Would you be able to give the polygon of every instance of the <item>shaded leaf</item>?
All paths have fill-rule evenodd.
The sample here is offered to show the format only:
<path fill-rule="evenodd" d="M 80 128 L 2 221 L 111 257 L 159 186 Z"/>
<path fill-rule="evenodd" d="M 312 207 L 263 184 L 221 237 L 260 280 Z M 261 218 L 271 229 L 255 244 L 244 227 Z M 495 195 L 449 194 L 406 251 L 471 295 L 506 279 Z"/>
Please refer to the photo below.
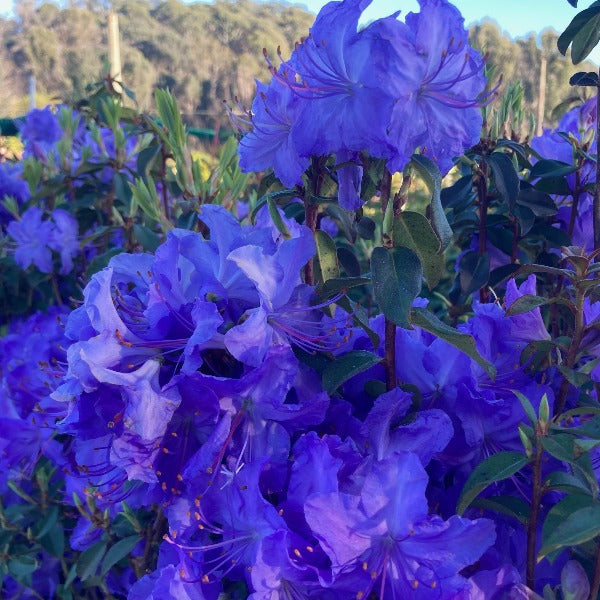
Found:
<path fill-rule="evenodd" d="M 600 10 L 598 2 L 594 2 L 589 8 L 582 11 L 576 15 L 566 29 L 560 36 L 557 41 L 557 46 L 560 53 L 564 56 L 575 37 L 583 28 L 591 17 L 595 16 Z"/>
<path fill-rule="evenodd" d="M 445 264 L 441 249 L 440 241 L 428 220 L 420 213 L 409 211 L 404 211 L 394 219 L 393 234 L 394 244 L 398 246 L 404 246 L 414 251 L 420 259 L 423 269 L 424 276 L 430 290 L 435 287 L 441 278 Z"/>
<path fill-rule="evenodd" d="M 487 161 L 492 170 L 495 185 L 502 198 L 506 201 L 511 210 L 512 210 L 519 194 L 519 178 L 514 165 L 511 159 L 507 154 L 500 152 L 494 152 L 488 156 Z"/>
<path fill-rule="evenodd" d="M 571 50 L 571 56 L 573 64 L 577 64 L 583 61 L 591 52 L 596 46 L 600 40 L 600 8 L 597 7 L 595 16 L 590 14 L 588 22 L 577 32 L 573 40 Z M 595 10 L 591 8 L 587 10 Z"/>
<path fill-rule="evenodd" d="M 465 334 L 447 325 L 441 321 L 432 313 L 426 309 L 422 308 L 414 308 L 411 312 L 411 320 L 412 324 L 422 328 L 449 343 L 478 363 L 487 373 L 492 380 L 496 375 L 496 368 L 478 353 L 474 339 L 471 335 Z"/>
<path fill-rule="evenodd" d="M 471 504 L 474 507 L 481 508 L 510 516 L 525 524 L 529 516 L 529 504 L 520 498 L 513 496 L 492 496 L 484 498 L 475 498 Z"/>
<path fill-rule="evenodd" d="M 322 374 L 322 381 L 323 387 L 328 393 L 332 393 L 343 383 L 352 377 L 368 369 L 384 360 L 379 356 L 369 352 L 360 350 L 350 352 L 338 358 L 326 366 Z"/>
<path fill-rule="evenodd" d="M 421 284 L 423 276 L 423 270 L 418 256 L 410 248 L 399 247 L 393 248 L 375 247 L 371 257 L 371 271 L 374 297 L 384 315 L 395 324 L 406 328 L 410 328 L 409 313 L 413 302 L 421 290 Z"/>
<path fill-rule="evenodd" d="M 520 453 L 506 451 L 492 455 L 475 467 L 464 486 L 459 500 L 457 506 L 457 514 L 462 515 L 466 509 L 477 496 L 482 491 L 492 483 L 506 479 L 516 473 L 531 461 L 528 457 Z"/>
<path fill-rule="evenodd" d="M 459 272 L 459 279 L 461 290 L 464 295 L 468 295 L 478 290 L 486 285 L 489 279 L 490 265 L 490 258 L 487 252 L 481 255 L 477 251 L 469 250 L 463 254 L 459 262 L 458 270 Z"/>
<path fill-rule="evenodd" d="M 315 240 L 320 269 L 323 282 L 332 279 L 338 278 L 340 274 L 339 269 L 336 245 L 333 239 L 325 232 L 318 229 L 315 233 Z"/>
<path fill-rule="evenodd" d="M 102 561 L 101 572 L 102 576 L 106 575 L 111 568 L 118 562 L 129 554 L 142 538 L 140 535 L 133 535 L 120 540 L 110 547 Z"/>
<path fill-rule="evenodd" d="M 552 159 L 542 159 L 533 166 L 531 170 L 531 174 L 532 178 L 547 178 L 551 177 L 554 178 L 561 177 L 568 175 L 577 171 L 577 166 L 565 163 L 561 161 Z"/>
<path fill-rule="evenodd" d="M 592 504 L 593 500 L 588 497 L 583 497 L 589 505 L 572 512 L 572 506 L 561 515 L 561 520 L 557 522 L 555 527 L 549 527 L 548 536 L 544 539 L 543 537 L 543 544 L 538 556 L 539 560 L 554 550 L 569 546 L 576 546 L 588 541 L 600 534 L 600 506 L 596 503 Z M 579 496 L 569 496 L 562 502 L 575 498 L 579 498 Z"/>
<path fill-rule="evenodd" d="M 101 540 L 83 551 L 78 560 L 76 571 L 81 580 L 84 581 L 95 574 L 105 553 L 107 544 L 105 540 Z"/>
<path fill-rule="evenodd" d="M 446 248 L 450 243 L 452 239 L 453 233 L 446 216 L 441 200 L 441 174 L 436 164 L 429 159 L 421 155 L 415 154 L 411 158 L 411 163 L 417 170 L 428 186 L 432 196 L 430 204 L 432 225 L 441 243 L 442 250 Z"/>
<path fill-rule="evenodd" d="M 598 87 L 598 73 L 594 72 L 579 72 L 570 77 L 569 84 L 573 86 L 585 86 Z"/>

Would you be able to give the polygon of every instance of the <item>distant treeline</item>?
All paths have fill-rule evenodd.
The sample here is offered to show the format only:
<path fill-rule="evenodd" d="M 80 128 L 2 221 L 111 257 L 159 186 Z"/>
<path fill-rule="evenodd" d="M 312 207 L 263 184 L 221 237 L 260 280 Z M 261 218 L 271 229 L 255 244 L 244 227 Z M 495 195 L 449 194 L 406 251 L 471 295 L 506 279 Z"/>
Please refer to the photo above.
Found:
<path fill-rule="evenodd" d="M 306 34 L 315 16 L 296 6 L 278 2 L 256 2 L 252 0 L 218 0 L 213 4 L 200 3 L 187 5 L 177 0 L 158 2 L 147 0 L 112 1 L 112 8 L 119 13 L 123 81 L 136 95 L 141 108 L 150 108 L 155 87 L 168 87 L 172 89 L 188 122 L 198 126 L 216 127 L 225 122 L 222 100 L 237 97 L 248 105 L 254 94 L 254 77 L 266 80 L 269 75 L 261 52 L 265 46 L 275 58 L 278 45 L 285 56 L 289 55 L 295 41 Z M 25 109 L 29 74 L 35 75 L 42 98 L 82 96 L 87 84 L 98 80 L 107 61 L 107 3 L 91 1 L 66 2 L 59 6 L 49 2 L 41 4 L 28 0 L 16 0 L 16 19 L 0 19 L 0 96 L 3 100 L 0 117 L 14 116 Z M 490 54 L 490 63 L 498 65 L 506 81 L 523 80 L 526 107 L 535 113 L 537 109 L 542 51 L 533 35 L 513 42 L 492 22 L 486 21 L 470 30 L 473 44 Z M 556 51 L 557 33 L 548 29 L 540 37 L 547 59 L 547 78 L 545 112 L 545 125 L 553 124 L 552 109 L 574 93 L 568 84 L 569 77 L 578 70 Z"/>

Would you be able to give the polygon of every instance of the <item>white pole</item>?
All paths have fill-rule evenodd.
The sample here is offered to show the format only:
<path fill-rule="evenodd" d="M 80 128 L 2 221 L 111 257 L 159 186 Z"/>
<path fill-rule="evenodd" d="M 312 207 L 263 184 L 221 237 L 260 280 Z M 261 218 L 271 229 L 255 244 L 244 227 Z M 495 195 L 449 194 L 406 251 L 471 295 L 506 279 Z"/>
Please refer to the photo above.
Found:
<path fill-rule="evenodd" d="M 110 77 L 113 80 L 122 81 L 121 70 L 120 43 L 119 35 L 118 14 L 111 12 L 108 15 L 108 40 L 109 50 L 110 72 Z M 117 92 L 121 92 L 121 88 L 119 85 L 115 85 L 115 89 Z"/>
<path fill-rule="evenodd" d="M 28 82 L 29 86 L 29 111 L 35 110 L 36 106 L 36 79 L 35 75 L 31 74 Z"/>

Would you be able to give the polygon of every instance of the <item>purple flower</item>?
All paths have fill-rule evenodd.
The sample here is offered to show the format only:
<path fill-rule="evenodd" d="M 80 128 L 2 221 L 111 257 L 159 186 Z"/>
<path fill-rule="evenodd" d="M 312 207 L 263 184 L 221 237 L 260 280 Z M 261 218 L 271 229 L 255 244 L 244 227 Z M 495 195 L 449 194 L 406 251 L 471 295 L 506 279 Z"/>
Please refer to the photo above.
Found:
<path fill-rule="evenodd" d="M 471 521 L 453 515 L 447 522 L 436 516 L 429 516 L 425 494 L 428 478 L 418 458 L 413 453 L 394 453 L 382 462 L 374 463 L 366 476 L 360 496 L 341 493 L 332 493 L 312 496 L 305 504 L 305 512 L 307 521 L 331 561 L 334 577 L 346 576 L 353 580 L 361 598 L 366 598 L 373 589 L 382 600 L 394 598 L 409 598 L 417 591 L 420 598 L 446 598 L 455 597 L 469 586 L 468 581 L 458 574 L 461 570 L 474 563 L 495 540 L 494 523 L 485 519 Z"/>
<path fill-rule="evenodd" d="M 457 8 L 445 0 L 419 0 L 421 13 L 408 13 L 405 24 L 389 19 L 381 20 L 374 26 L 383 39 L 387 40 L 392 51 L 382 54 L 382 60 L 389 71 L 382 83 L 384 90 L 396 99 L 389 123 L 389 143 L 394 149 L 389 158 L 389 170 L 401 170 L 417 147 L 437 163 L 443 175 L 452 167 L 452 159 L 479 140 L 482 123 L 481 106 L 486 83 L 481 56 L 468 45 L 468 37 L 463 18 Z"/>
<path fill-rule="evenodd" d="M 288 187 L 302 184 L 301 176 L 308 166 L 310 161 L 308 157 L 299 155 L 294 141 L 290 134 L 292 126 L 297 119 L 306 101 L 294 93 L 290 88 L 274 78 L 268 86 L 257 81 L 257 95 L 252 106 L 252 115 L 248 125 L 253 129 L 243 137 L 239 144 L 240 166 L 244 172 L 265 170 L 272 166 L 276 176 Z"/>
<path fill-rule="evenodd" d="M 244 321 L 231 329 L 225 335 L 225 344 L 230 353 L 239 360 L 253 366 L 259 366 L 268 350 L 273 344 L 289 344 L 290 339 L 299 344 L 310 344 L 311 333 L 320 327 L 317 311 L 312 319 L 307 295 L 311 294 L 312 290 L 301 287 L 300 270 L 316 252 L 312 233 L 307 228 L 303 228 L 299 237 L 286 240 L 274 254 L 266 254 L 263 248 L 256 246 L 244 246 L 229 253 L 229 259 L 237 265 L 256 286 L 261 301 L 259 307 L 248 310 Z"/>
<path fill-rule="evenodd" d="M 30 198 L 30 192 L 27 182 L 22 179 L 22 163 L 0 162 L 0 201 L 7 196 L 12 198 L 20 205 Z M 0 202 L 0 223 L 5 223 L 11 216 Z"/>
<path fill-rule="evenodd" d="M 43 211 L 37 207 L 31 207 L 22 214 L 20 220 L 11 222 L 7 228 L 7 232 L 17 243 L 14 255 L 15 261 L 22 269 L 26 269 L 33 263 L 41 272 L 48 273 L 53 272 L 52 255 L 50 248 L 54 237 L 54 227 L 50 221 L 42 221 Z"/>
<path fill-rule="evenodd" d="M 532 341 L 549 340 L 550 336 L 543 321 L 539 307 L 518 315 L 509 317 L 510 325 L 510 332 L 512 339 L 528 343 Z M 506 309 L 508 310 L 517 299 L 525 295 L 536 295 L 536 279 L 535 275 L 531 275 L 517 288 L 514 278 L 508 281 L 506 291 Z"/>
<path fill-rule="evenodd" d="M 434 455 L 444 450 L 454 433 L 450 418 L 446 413 L 439 409 L 423 410 L 419 411 L 414 419 L 404 425 L 396 425 L 406 415 L 412 403 L 411 395 L 397 388 L 379 396 L 365 420 L 363 430 L 369 441 L 369 449 L 374 455 L 377 460 L 382 460 L 395 451 L 407 451 L 415 453 L 425 467 Z"/>
<path fill-rule="evenodd" d="M 29 112 L 20 128 L 21 135 L 25 142 L 25 156 L 34 156 L 38 160 L 44 161 L 46 156 L 54 146 L 62 137 L 63 133 L 58 120 L 49 107 L 42 109 L 35 109 Z"/>
<path fill-rule="evenodd" d="M 194 539 L 190 541 L 180 541 L 179 533 L 169 536 L 167 540 L 191 558 L 187 561 L 191 567 L 182 569 L 188 579 L 194 579 L 194 572 L 201 571 L 201 580 L 206 583 L 220 581 L 230 573 L 254 566 L 262 540 L 278 532 L 287 530 L 285 522 L 274 507 L 264 498 L 259 487 L 259 477 L 266 459 L 262 458 L 244 466 L 229 481 L 219 487 L 213 485 L 207 497 L 190 503 L 190 511 L 194 511 L 194 516 L 189 517 Z"/>
<path fill-rule="evenodd" d="M 325 155 L 345 150 L 353 151 L 372 150 L 376 155 L 381 144 L 385 142 L 385 129 L 392 104 L 392 97 L 385 94 L 380 85 L 381 72 L 376 70 L 371 60 L 372 44 L 370 37 L 363 31 L 358 33 L 358 21 L 364 9 L 370 4 L 370 0 L 345 0 L 341 2 L 331 2 L 322 9 L 310 30 L 310 34 L 302 43 L 297 45 L 289 61 L 291 74 L 286 83 L 301 96 L 310 99 L 310 103 L 295 122 L 292 133 L 301 154 L 307 156 L 312 154 Z M 296 72 L 301 83 L 291 80 Z"/>
<path fill-rule="evenodd" d="M 73 258 L 77 253 L 79 249 L 78 232 L 78 225 L 76 220 L 71 214 L 64 210 L 60 209 L 55 209 L 52 213 L 52 219 L 55 225 L 51 242 L 49 244 L 52 249 L 60 253 L 62 264 L 60 274 L 65 275 L 71 272 L 73 268 Z"/>

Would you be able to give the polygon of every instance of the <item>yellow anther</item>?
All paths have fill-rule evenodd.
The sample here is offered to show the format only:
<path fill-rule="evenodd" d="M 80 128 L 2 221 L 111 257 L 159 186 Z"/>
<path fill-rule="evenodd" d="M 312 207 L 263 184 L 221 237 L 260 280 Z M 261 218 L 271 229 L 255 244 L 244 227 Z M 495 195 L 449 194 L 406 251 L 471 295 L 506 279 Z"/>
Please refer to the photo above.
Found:
<path fill-rule="evenodd" d="M 306 548 L 307 551 L 311 553 L 315 552 L 314 551 L 314 549 L 309 545 L 307 545 Z"/>
<path fill-rule="evenodd" d="M 177 480 L 181 482 L 182 480 L 183 482 L 183 476 L 180 474 L 178 474 L 176 478 L 177 478 Z"/>
<path fill-rule="evenodd" d="M 204 575 L 202 578 L 202 582 L 205 583 L 209 583 L 209 579 L 208 575 Z"/>
<path fill-rule="evenodd" d="M 373 580 L 377 579 L 378 575 L 377 571 L 372 571 L 371 573 L 371 577 Z"/>
<path fill-rule="evenodd" d="M 363 570 L 367 571 L 368 569 L 368 565 L 366 561 L 362 563 L 362 566 Z"/>
<path fill-rule="evenodd" d="M 297 549 L 294 549 L 294 553 L 297 557 L 301 557 L 301 553 L 300 553 L 299 549 L 295 548 Z"/>
<path fill-rule="evenodd" d="M 413 589 L 417 589 L 417 588 L 419 584 L 420 583 L 416 580 L 413 580 L 412 585 Z"/>
<path fill-rule="evenodd" d="M 363 596 L 364 598 L 364 593 L 361 591 L 359 591 L 356 595 L 356 599 L 358 600 L 362 600 Z"/>

